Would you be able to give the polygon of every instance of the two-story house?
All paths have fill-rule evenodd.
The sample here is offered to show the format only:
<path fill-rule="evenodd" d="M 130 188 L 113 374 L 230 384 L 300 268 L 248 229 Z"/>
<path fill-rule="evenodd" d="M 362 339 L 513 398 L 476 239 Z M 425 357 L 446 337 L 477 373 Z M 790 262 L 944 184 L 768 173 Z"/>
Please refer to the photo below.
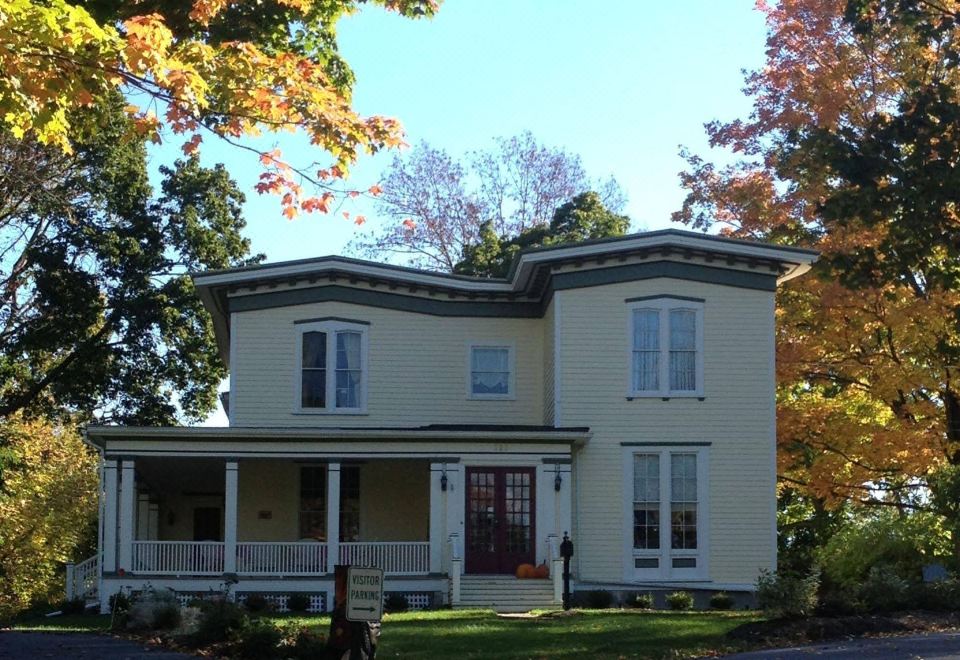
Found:
<path fill-rule="evenodd" d="M 407 594 L 412 603 L 489 604 L 518 608 L 557 602 L 559 580 L 523 581 L 511 577 L 519 564 L 548 562 L 557 577 L 558 541 L 567 532 L 575 543 L 574 584 L 577 590 L 752 590 L 759 571 L 776 566 L 774 310 L 776 284 L 804 273 L 817 255 L 809 251 L 667 229 L 594 242 L 532 250 L 521 254 L 504 280 L 461 277 L 340 257 L 325 257 L 194 275 L 196 289 L 212 316 L 222 357 L 229 367 L 228 428 L 159 428 L 90 426 L 85 437 L 103 455 L 99 557 L 72 568 L 68 581 L 74 594 L 98 584 L 102 606 L 118 590 L 164 585 L 189 595 L 233 583 L 237 595 L 309 592 L 317 609 L 329 602 L 334 564 L 379 565 L 387 574 L 387 590 Z"/>

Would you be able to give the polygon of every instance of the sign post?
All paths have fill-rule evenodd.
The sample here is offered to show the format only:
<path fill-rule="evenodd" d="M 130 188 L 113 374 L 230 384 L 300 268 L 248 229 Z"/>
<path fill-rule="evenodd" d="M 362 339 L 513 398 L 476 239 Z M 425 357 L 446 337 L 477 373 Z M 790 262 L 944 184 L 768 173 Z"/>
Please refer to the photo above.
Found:
<path fill-rule="evenodd" d="M 383 570 L 376 568 L 357 567 L 351 566 L 347 568 L 346 619 L 353 622 L 378 622 L 382 619 L 383 609 Z"/>

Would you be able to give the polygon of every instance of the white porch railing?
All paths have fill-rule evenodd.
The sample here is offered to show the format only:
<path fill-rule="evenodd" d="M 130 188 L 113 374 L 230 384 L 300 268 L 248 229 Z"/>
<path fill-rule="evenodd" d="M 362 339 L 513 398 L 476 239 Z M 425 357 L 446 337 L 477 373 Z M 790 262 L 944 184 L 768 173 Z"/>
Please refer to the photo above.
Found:
<path fill-rule="evenodd" d="M 420 575 L 429 573 L 430 555 L 430 542 L 342 542 L 339 547 L 339 564 L 346 564 L 381 568 L 387 575 Z"/>
<path fill-rule="evenodd" d="M 294 575 L 301 576 L 327 573 L 327 543 L 305 542 L 237 542 L 237 574 L 242 575 Z"/>
<path fill-rule="evenodd" d="M 130 571 L 137 574 L 209 575 L 218 575 L 223 573 L 224 561 L 224 546 L 223 542 L 163 541 L 134 541 L 132 560 Z"/>
<path fill-rule="evenodd" d="M 83 599 L 95 595 L 98 589 L 99 577 L 99 556 L 94 556 L 76 564 L 67 564 L 66 577 L 66 600 Z"/>

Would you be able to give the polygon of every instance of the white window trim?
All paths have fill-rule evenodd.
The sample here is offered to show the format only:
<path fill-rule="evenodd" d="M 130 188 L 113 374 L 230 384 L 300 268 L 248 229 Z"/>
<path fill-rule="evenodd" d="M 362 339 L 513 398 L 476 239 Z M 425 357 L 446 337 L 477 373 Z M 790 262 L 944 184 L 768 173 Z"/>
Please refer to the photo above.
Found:
<path fill-rule="evenodd" d="M 709 581 L 709 491 L 709 446 L 665 443 L 661 445 L 628 446 L 623 448 L 623 471 L 624 579 L 629 582 L 664 581 Z M 656 550 L 641 550 L 633 548 L 633 518 L 634 454 L 658 454 L 660 458 L 660 548 Z M 671 508 L 671 491 L 670 456 L 677 453 L 697 455 L 697 550 L 675 550 L 671 548 L 671 529 L 669 512 Z M 643 557 L 655 557 L 659 559 L 658 568 L 636 568 L 634 560 Z M 685 557 L 696 558 L 696 568 L 673 568 L 672 559 Z"/>
<path fill-rule="evenodd" d="M 367 395 L 370 369 L 368 359 L 368 325 L 334 320 L 312 323 L 301 323 L 296 325 L 296 341 L 294 379 L 294 414 L 333 415 L 360 415 L 367 414 Z M 341 331 L 358 332 L 361 336 L 361 365 L 360 406 L 351 408 L 336 407 L 336 333 Z M 325 332 L 327 336 L 326 399 L 326 408 L 302 407 L 302 371 L 303 335 L 309 332 Z"/>
<path fill-rule="evenodd" d="M 466 358 L 466 399 L 471 400 L 516 400 L 516 356 L 515 342 L 493 341 L 471 341 L 467 343 Z M 472 353 L 475 348 L 502 349 L 508 350 L 508 367 L 509 371 L 508 390 L 507 394 L 475 394 L 472 390 Z"/>
<path fill-rule="evenodd" d="M 704 302 L 664 296 L 627 303 L 627 398 L 704 398 Z M 696 328 L 695 344 L 696 350 L 695 368 L 696 390 L 669 390 L 669 370 L 670 334 L 669 313 L 678 310 L 687 310 L 695 312 Z M 659 347 L 660 352 L 659 367 L 659 390 L 635 390 L 633 384 L 634 356 L 634 312 L 638 310 L 651 310 L 659 312 Z"/>

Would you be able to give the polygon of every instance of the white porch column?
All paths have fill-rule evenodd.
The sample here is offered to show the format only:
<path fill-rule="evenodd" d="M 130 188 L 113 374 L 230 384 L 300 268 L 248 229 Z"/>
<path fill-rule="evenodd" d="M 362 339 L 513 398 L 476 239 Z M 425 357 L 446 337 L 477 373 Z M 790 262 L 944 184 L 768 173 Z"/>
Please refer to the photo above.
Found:
<path fill-rule="evenodd" d="M 119 569 L 130 571 L 132 567 L 136 489 L 135 476 L 135 463 L 131 460 L 122 460 L 121 465 L 120 496 L 119 509 L 119 540 L 117 565 Z"/>
<path fill-rule="evenodd" d="M 450 487 L 450 478 L 445 473 L 445 463 L 431 463 L 430 469 L 429 522 L 429 572 L 433 574 L 442 572 L 443 541 L 445 537 L 446 517 L 446 499 L 447 493 L 444 488 L 444 480 L 446 480 L 446 488 Z"/>
<path fill-rule="evenodd" d="M 103 545 L 101 549 L 102 557 L 102 573 L 112 573 L 116 571 L 117 547 L 117 514 L 118 494 L 117 461 L 108 459 L 103 462 L 103 480 L 104 496 L 102 530 Z"/>
<path fill-rule="evenodd" d="M 224 556 L 223 569 L 224 573 L 236 573 L 237 543 L 237 516 L 238 484 L 238 463 L 234 461 L 226 461 L 225 466 L 224 534 Z"/>
<path fill-rule="evenodd" d="M 327 572 L 332 574 L 336 565 L 340 564 L 339 547 L 340 490 L 340 463 L 328 463 L 327 474 L 327 506 L 326 527 L 327 549 Z"/>

